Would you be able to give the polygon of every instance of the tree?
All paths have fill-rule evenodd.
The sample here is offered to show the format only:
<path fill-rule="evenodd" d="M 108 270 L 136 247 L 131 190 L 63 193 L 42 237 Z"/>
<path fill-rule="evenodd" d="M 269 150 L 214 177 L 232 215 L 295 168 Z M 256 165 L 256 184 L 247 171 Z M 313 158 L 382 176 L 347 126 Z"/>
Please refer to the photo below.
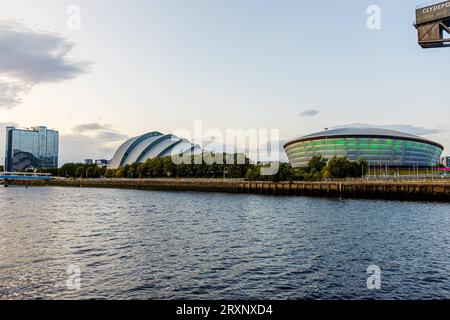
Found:
<path fill-rule="evenodd" d="M 339 158 L 335 156 L 329 162 L 327 168 L 328 177 L 333 178 L 345 179 L 350 177 L 355 178 L 361 177 L 366 174 L 368 167 L 368 163 L 365 159 L 361 159 L 357 162 L 351 161 L 344 157 Z"/>
<path fill-rule="evenodd" d="M 171 157 L 166 157 L 163 161 L 163 171 L 164 176 L 171 177 L 175 176 L 176 174 L 176 169 Z"/>
<path fill-rule="evenodd" d="M 345 178 L 349 176 L 350 163 L 349 162 L 347 158 L 338 157 L 334 156 L 328 163 L 327 167 L 328 177 L 331 178 Z"/>
<path fill-rule="evenodd" d="M 362 177 L 366 176 L 366 175 L 368 172 L 369 164 L 367 160 L 363 158 L 360 158 L 358 162 L 360 171 L 359 172 L 357 176 Z"/>
<path fill-rule="evenodd" d="M 125 165 L 125 166 L 117 168 L 115 174 L 116 177 L 119 178 L 126 178 L 128 177 L 128 173 L 129 165 Z"/>
<path fill-rule="evenodd" d="M 314 181 L 318 181 L 322 179 L 324 174 L 324 169 L 326 168 L 327 164 L 327 159 L 326 159 L 321 156 L 313 156 L 304 170 L 305 176 L 305 180 Z"/>
<path fill-rule="evenodd" d="M 146 177 L 147 170 L 147 166 L 146 163 L 141 163 L 137 166 L 136 171 L 136 173 L 139 177 L 141 179 Z"/>
<path fill-rule="evenodd" d="M 115 172 L 115 171 L 111 169 L 107 169 L 105 172 L 104 177 L 107 178 L 114 178 Z"/>
<path fill-rule="evenodd" d="M 76 177 L 76 172 L 78 165 L 73 163 L 67 163 L 62 166 L 59 171 L 60 172 L 60 176 L 67 177 Z"/>
<path fill-rule="evenodd" d="M 250 181 L 257 181 L 261 179 L 260 172 L 260 168 L 258 167 L 252 167 L 254 168 L 249 168 L 245 176 L 245 180 Z"/>
<path fill-rule="evenodd" d="M 127 173 L 127 177 L 130 178 L 135 178 L 137 174 L 137 170 L 138 164 L 136 163 L 131 164 L 128 168 Z"/>
<path fill-rule="evenodd" d="M 79 178 L 83 178 L 84 176 L 85 171 L 83 167 L 81 166 L 77 167 L 76 166 L 75 173 L 74 177 Z"/>

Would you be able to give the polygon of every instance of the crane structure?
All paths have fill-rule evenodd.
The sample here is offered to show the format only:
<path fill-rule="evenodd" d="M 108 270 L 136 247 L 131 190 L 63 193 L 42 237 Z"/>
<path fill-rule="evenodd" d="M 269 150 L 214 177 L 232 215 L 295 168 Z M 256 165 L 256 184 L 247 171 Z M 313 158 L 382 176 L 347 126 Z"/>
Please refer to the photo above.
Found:
<path fill-rule="evenodd" d="M 416 21 L 415 26 L 418 32 L 418 39 L 419 45 L 423 48 L 429 48 L 450 47 L 450 0 L 439 3 L 420 7 L 416 9 Z"/>

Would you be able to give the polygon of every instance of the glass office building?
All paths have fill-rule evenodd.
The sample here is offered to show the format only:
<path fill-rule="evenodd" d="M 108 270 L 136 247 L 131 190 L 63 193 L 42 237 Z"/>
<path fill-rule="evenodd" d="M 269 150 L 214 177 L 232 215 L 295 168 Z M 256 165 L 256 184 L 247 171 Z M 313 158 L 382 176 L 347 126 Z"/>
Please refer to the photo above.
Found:
<path fill-rule="evenodd" d="M 335 156 L 340 157 L 345 157 L 352 161 L 356 161 L 360 159 L 364 159 L 368 161 L 370 165 L 386 165 L 392 167 L 428 167 L 437 166 L 440 160 L 444 147 L 438 143 L 416 136 L 396 131 L 370 128 L 346 128 L 325 131 L 313 134 L 288 142 L 284 147 L 292 166 L 296 168 L 306 167 L 313 156 L 321 156 L 327 159 L 331 159 Z"/>
<path fill-rule="evenodd" d="M 6 127 L 6 140 L 5 171 L 11 172 L 42 168 L 58 168 L 59 134 L 57 131 L 47 129 L 46 127 L 37 127 L 30 129 L 20 129 L 13 127 Z"/>

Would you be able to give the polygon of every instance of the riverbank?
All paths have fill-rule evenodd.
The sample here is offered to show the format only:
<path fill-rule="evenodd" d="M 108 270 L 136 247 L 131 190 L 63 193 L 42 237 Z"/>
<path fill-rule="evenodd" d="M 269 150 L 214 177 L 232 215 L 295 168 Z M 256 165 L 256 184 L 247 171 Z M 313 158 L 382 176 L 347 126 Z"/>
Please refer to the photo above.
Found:
<path fill-rule="evenodd" d="M 423 201 L 450 201 L 450 183 L 446 181 L 439 182 L 433 181 L 421 182 L 411 182 L 403 181 L 399 182 L 373 181 L 318 182 L 250 182 L 239 180 L 205 179 L 76 179 L 56 179 L 49 181 L 8 181 L 8 185 L 73 187 L 84 188 L 115 188 L 162 191 L 185 191 L 210 192 L 273 195 L 306 196 L 320 196 L 331 197 L 404 200 Z"/>

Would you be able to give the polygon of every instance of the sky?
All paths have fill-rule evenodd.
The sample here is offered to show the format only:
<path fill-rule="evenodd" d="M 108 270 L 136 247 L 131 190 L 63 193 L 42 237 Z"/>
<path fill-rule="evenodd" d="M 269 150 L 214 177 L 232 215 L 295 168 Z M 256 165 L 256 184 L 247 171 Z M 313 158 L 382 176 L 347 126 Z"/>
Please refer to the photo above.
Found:
<path fill-rule="evenodd" d="M 116 148 L 128 138 L 152 131 L 168 133 L 193 130 L 194 122 L 200 121 L 205 129 L 210 128 L 224 132 L 228 129 L 278 129 L 281 141 L 328 128 L 353 125 L 399 129 L 435 140 L 450 150 L 450 91 L 447 85 L 450 48 L 423 50 L 417 43 L 417 34 L 413 25 L 415 8 L 421 2 L 406 0 L 395 1 L 357 0 L 337 1 L 181 0 L 70 0 L 0 0 L 0 164 L 4 159 L 4 127 L 12 124 L 22 127 L 43 125 L 60 131 L 60 163 L 82 161 L 88 158 L 111 158 Z M 369 29 L 367 8 L 373 4 L 380 8 L 380 29 Z"/>

